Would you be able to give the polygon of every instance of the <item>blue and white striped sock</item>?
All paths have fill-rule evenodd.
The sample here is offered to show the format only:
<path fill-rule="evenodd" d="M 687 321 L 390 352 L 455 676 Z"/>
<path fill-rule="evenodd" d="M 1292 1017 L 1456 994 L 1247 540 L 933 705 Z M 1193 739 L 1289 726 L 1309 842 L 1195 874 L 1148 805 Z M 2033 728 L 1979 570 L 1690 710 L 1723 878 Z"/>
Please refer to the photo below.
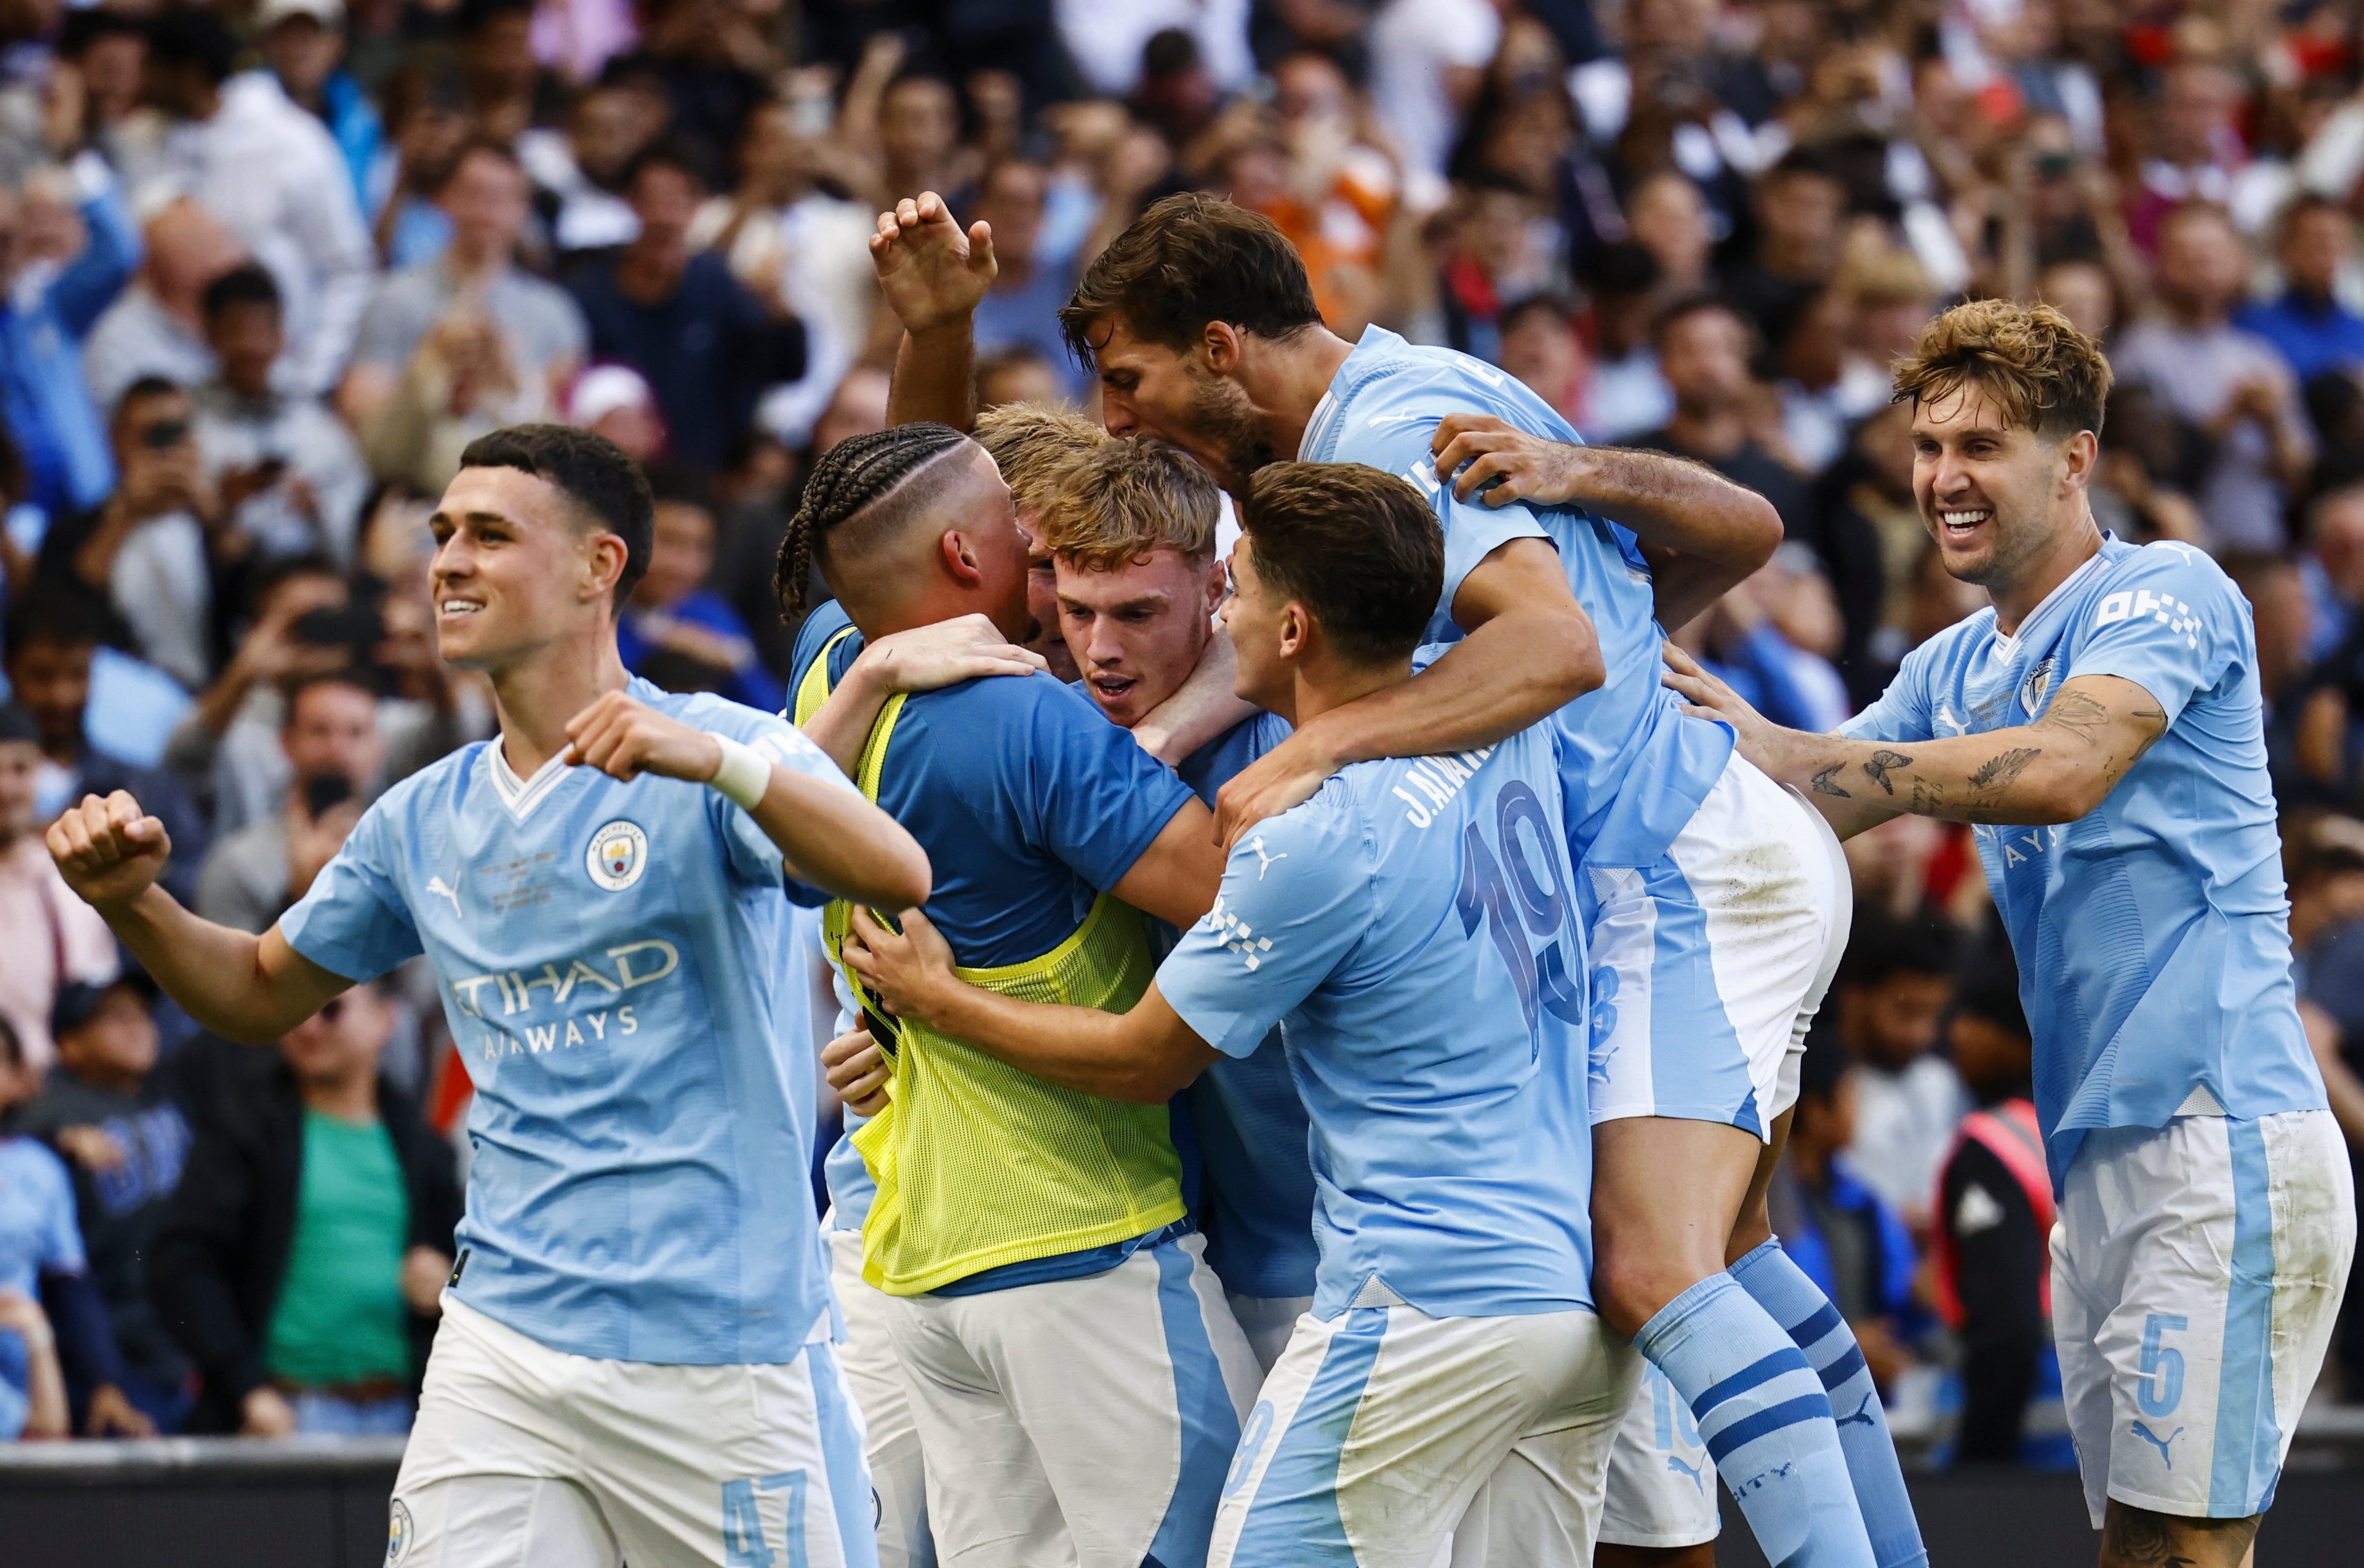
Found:
<path fill-rule="evenodd" d="M 1732 1276 L 1779 1324 L 1806 1356 L 1828 1394 L 1858 1506 L 1879 1568 L 1926 1568 L 1928 1559 L 1877 1389 L 1856 1339 L 1838 1311 L 1774 1239 L 1763 1243 L 1729 1269 Z"/>
<path fill-rule="evenodd" d="M 1634 1343 L 1689 1403 L 1711 1456 L 1769 1562 L 1779 1568 L 1874 1568 L 1874 1559 L 1854 1495 L 1825 1391 L 1802 1353 L 1767 1313 L 1727 1273 L 1717 1273 L 1685 1291 L 1644 1326 Z"/>

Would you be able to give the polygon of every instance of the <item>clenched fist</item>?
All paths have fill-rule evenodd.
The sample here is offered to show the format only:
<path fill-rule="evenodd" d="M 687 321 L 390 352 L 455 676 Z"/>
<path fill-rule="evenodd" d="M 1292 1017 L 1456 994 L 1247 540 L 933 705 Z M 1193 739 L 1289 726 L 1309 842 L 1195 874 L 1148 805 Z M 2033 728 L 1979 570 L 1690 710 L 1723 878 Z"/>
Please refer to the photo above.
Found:
<path fill-rule="evenodd" d="M 126 903 L 139 896 L 156 881 L 171 851 L 171 840 L 160 819 L 146 813 L 129 793 L 117 790 L 104 799 L 90 795 L 61 815 L 49 828 L 45 840 L 64 880 L 76 895 L 93 906 Z"/>

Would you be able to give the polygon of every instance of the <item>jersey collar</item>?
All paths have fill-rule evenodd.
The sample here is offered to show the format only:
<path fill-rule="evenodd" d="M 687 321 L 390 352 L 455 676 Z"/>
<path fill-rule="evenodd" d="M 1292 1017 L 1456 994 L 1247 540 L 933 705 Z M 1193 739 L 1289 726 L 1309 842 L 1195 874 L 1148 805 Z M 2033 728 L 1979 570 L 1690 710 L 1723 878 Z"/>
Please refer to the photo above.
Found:
<path fill-rule="evenodd" d="M 1346 399 L 1340 395 L 1359 373 L 1369 358 L 1405 342 L 1399 335 L 1377 326 L 1367 327 L 1345 361 L 1342 363 L 1308 421 L 1296 455 L 1297 461 L 1310 461 L 1308 455 L 1320 450 L 1329 432 L 1329 427 L 1341 412 Z"/>
<path fill-rule="evenodd" d="M 2104 531 L 2103 546 L 2052 590 L 2023 620 L 2017 632 L 2007 636 L 1997 630 L 1994 643 L 2006 659 L 2015 656 L 2019 650 L 2089 577 L 2102 568 L 2109 556 L 2108 547 L 2115 536 Z"/>
<path fill-rule="evenodd" d="M 506 759 L 500 740 L 496 738 L 485 747 L 485 771 L 493 787 L 513 817 L 522 822 L 565 778 L 573 766 L 563 751 L 550 757 L 530 780 L 521 780 Z"/>

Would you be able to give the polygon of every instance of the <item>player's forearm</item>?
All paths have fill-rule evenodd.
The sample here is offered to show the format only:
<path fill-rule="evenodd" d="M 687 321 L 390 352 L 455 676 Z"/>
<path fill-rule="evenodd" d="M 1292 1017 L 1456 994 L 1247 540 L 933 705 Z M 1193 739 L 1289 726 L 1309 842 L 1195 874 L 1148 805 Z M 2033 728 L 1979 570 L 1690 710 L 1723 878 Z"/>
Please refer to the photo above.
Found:
<path fill-rule="evenodd" d="M 1901 812 L 1979 824 L 2054 825 L 2076 820 L 2096 806 L 2109 786 L 2091 759 L 2074 755 L 2057 738 L 2032 725 L 1932 741 L 1890 744 L 1782 729 L 1748 751 L 1777 781 L 1796 786 L 1818 805 L 1837 802 L 1847 819 L 1862 810 L 1882 815 Z M 1850 821 L 1854 831 L 1872 823 Z"/>
<path fill-rule="evenodd" d="M 870 735 L 894 691 L 866 649 L 831 690 L 826 701 L 799 727 L 850 778 L 856 777 L 861 757 Z"/>
<path fill-rule="evenodd" d="M 1589 622 L 1579 617 L 1573 625 L 1557 613 L 1531 613 L 1513 609 L 1497 615 L 1471 631 L 1421 675 L 1322 714 L 1298 732 L 1334 766 L 1387 757 L 1432 755 L 1493 746 L 1601 685 L 1605 671 Z"/>
<path fill-rule="evenodd" d="M 1186 682 L 1132 728 L 1134 739 L 1149 753 L 1172 767 L 1259 710 L 1235 694 L 1236 659 L 1227 632 L 1217 630 Z"/>
<path fill-rule="evenodd" d="M 298 963 L 303 962 L 273 930 L 262 937 L 205 920 L 184 906 L 160 885 L 151 885 L 133 900 L 96 906 L 113 931 L 161 987 L 201 1027 L 227 1038 L 250 1043 L 269 1043 L 307 1017 L 349 983 L 338 977 L 328 987 L 305 984 L 307 976 L 274 969 L 266 960 L 266 949 L 273 941 Z"/>
<path fill-rule="evenodd" d="M 1196 1068 L 1177 1082 L 1172 1070 L 1151 1054 L 1147 1041 L 1136 1040 L 1132 1017 L 1089 1008 L 1024 1001 L 953 978 L 936 988 L 926 1001 L 925 1023 L 1045 1082 L 1106 1099 L 1162 1105 L 1196 1075 Z"/>
<path fill-rule="evenodd" d="M 1575 466 L 1574 501 L 1628 528 L 1643 541 L 1732 572 L 1734 583 L 1763 566 L 1784 538 L 1782 520 L 1769 500 L 1693 461 L 1661 453 L 1605 447 L 1579 448 Z"/>
<path fill-rule="evenodd" d="M 892 375 L 887 423 L 891 427 L 923 421 L 942 422 L 965 433 L 975 424 L 975 346 L 972 317 L 963 317 L 955 323 L 904 333 Z"/>
<path fill-rule="evenodd" d="M 931 890 L 931 868 L 923 850 L 904 828 L 880 808 L 857 795 L 775 764 L 764 794 L 751 815 L 781 852 L 792 874 L 813 886 L 871 907 L 897 911 L 923 905 Z"/>

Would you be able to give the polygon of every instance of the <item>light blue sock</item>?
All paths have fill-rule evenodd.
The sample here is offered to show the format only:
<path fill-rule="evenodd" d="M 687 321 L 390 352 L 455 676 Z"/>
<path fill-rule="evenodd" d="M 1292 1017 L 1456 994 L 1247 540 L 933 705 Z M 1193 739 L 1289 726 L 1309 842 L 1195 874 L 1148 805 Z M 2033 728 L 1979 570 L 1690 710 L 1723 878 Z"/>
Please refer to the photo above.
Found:
<path fill-rule="evenodd" d="M 1928 1559 L 1877 1389 L 1857 1340 L 1837 1309 L 1773 1239 L 1756 1248 L 1730 1269 L 1731 1275 L 1781 1326 L 1805 1355 L 1828 1393 L 1859 1509 L 1879 1568 L 1926 1568 Z"/>
<path fill-rule="evenodd" d="M 1872 1552 L 1851 1486 L 1827 1396 L 1801 1351 L 1756 1302 L 1727 1273 L 1717 1273 L 1685 1291 L 1644 1326 L 1634 1343 L 1690 1404 L 1708 1451 L 1768 1561 L 1778 1568 L 1875 1568 Z"/>

